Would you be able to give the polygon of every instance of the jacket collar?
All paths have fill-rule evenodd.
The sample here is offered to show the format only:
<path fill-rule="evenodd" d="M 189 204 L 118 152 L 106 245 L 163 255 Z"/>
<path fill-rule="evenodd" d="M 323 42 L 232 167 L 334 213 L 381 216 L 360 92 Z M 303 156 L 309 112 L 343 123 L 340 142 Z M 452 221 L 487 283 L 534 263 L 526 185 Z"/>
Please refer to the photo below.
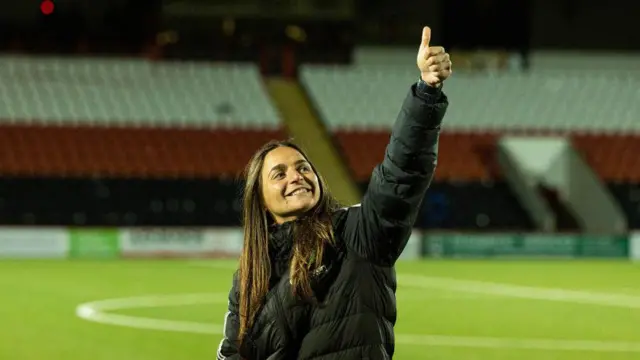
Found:
<path fill-rule="evenodd" d="M 292 239 L 293 228 L 296 221 L 294 220 L 279 224 L 271 224 L 269 227 L 269 252 L 273 260 L 281 260 L 288 259 L 292 247 L 293 237 Z"/>

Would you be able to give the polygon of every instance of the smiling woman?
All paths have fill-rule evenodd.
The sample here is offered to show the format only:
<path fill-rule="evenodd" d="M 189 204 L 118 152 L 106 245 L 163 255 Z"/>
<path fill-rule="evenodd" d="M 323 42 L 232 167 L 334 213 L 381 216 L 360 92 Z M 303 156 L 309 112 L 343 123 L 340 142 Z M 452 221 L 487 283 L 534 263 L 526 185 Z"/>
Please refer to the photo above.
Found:
<path fill-rule="evenodd" d="M 328 191 L 325 181 L 316 171 L 303 150 L 291 141 L 273 141 L 266 144 L 254 154 L 246 169 L 246 179 L 243 202 L 244 244 L 240 267 L 239 309 L 245 314 L 238 323 L 238 339 L 242 339 L 244 334 L 252 326 L 256 315 L 263 303 L 267 293 L 274 286 L 276 278 L 280 280 L 288 269 L 291 287 L 296 296 L 309 300 L 313 294 L 309 278 L 310 269 L 321 266 L 325 245 L 334 245 L 332 234 L 331 214 L 338 210 L 338 204 Z M 294 243 L 289 238 L 289 233 L 293 233 Z"/>
<path fill-rule="evenodd" d="M 224 336 L 218 350 L 218 359 L 276 360 L 281 359 L 391 359 L 395 353 L 396 291 L 397 284 L 394 266 L 407 244 L 423 198 L 434 174 L 440 125 L 448 106 L 448 99 L 442 91 L 442 83 L 451 73 L 451 60 L 442 47 L 429 45 L 431 29 L 425 27 L 416 61 L 420 74 L 418 81 L 408 86 L 406 98 L 398 115 L 382 162 L 376 166 L 360 205 L 341 208 L 329 193 L 324 181 L 310 160 L 300 148 L 289 142 L 271 142 L 259 149 L 247 166 L 243 205 L 244 242 L 238 271 L 234 274 L 224 326 Z"/>

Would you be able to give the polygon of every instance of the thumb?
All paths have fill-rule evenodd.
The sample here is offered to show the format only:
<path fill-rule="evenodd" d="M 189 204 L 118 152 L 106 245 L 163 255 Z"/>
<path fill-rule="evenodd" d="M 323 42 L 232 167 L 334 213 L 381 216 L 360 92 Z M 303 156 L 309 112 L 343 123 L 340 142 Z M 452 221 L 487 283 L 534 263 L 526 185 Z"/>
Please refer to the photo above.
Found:
<path fill-rule="evenodd" d="M 422 36 L 422 40 L 421 42 L 422 46 L 427 47 L 429 46 L 429 44 L 431 36 L 431 31 L 430 27 L 426 26 L 423 29 Z"/>

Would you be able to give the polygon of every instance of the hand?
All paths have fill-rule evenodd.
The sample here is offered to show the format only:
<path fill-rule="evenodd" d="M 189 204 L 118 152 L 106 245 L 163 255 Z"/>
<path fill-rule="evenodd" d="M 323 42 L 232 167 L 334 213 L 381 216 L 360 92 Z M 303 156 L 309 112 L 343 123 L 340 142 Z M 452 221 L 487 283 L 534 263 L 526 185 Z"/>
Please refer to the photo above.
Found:
<path fill-rule="evenodd" d="M 452 63 L 449 54 L 445 52 L 444 48 L 440 46 L 430 46 L 431 30 L 429 27 L 423 27 L 422 39 L 417 57 L 417 65 L 421 73 L 422 80 L 432 87 L 439 87 L 443 81 L 447 79 L 452 74 Z"/>

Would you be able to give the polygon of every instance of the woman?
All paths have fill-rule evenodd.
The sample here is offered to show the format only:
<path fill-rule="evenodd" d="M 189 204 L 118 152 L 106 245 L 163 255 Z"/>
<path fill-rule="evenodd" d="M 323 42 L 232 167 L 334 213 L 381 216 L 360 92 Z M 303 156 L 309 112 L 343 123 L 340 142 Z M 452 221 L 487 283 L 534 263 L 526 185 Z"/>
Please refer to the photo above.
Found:
<path fill-rule="evenodd" d="M 360 205 L 340 209 L 330 195 L 325 183 L 302 150 L 290 142 L 271 142 L 258 151 L 248 164 L 244 198 L 244 245 L 239 269 L 234 275 L 224 327 L 224 337 L 218 349 L 218 359 L 391 359 L 394 353 L 394 327 L 396 320 L 395 290 L 396 284 L 394 265 L 407 243 L 421 203 L 435 170 L 439 129 L 449 102 L 441 90 L 442 83 L 451 73 L 451 62 L 443 47 L 429 47 L 430 29 L 425 26 L 417 60 L 421 76 L 417 83 L 411 86 L 394 126 L 383 161 L 374 169 L 368 189 Z"/>

